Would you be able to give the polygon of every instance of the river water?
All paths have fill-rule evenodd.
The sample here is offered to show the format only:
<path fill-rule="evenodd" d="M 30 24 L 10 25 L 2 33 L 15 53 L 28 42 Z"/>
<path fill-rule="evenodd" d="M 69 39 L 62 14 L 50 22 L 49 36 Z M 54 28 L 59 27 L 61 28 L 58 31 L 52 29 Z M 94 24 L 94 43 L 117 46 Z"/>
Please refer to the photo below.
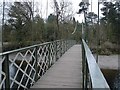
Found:
<path fill-rule="evenodd" d="M 98 64 L 102 71 L 109 85 L 112 90 L 120 90 L 120 73 L 118 67 L 119 69 L 119 55 L 113 55 L 107 56 L 103 55 L 99 55 L 98 58 Z"/>

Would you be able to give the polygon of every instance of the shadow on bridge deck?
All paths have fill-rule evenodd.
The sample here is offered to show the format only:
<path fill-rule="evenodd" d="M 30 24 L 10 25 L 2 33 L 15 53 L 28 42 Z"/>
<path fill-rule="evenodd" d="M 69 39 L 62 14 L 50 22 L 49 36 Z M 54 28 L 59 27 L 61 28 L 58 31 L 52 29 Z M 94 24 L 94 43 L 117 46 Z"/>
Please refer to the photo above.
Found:
<path fill-rule="evenodd" d="M 54 65 L 45 73 L 46 74 L 42 76 L 31 88 L 31 89 L 36 88 L 81 88 L 82 86 L 82 58 L 81 49 L 81 45 L 75 45 L 69 49 Z"/>

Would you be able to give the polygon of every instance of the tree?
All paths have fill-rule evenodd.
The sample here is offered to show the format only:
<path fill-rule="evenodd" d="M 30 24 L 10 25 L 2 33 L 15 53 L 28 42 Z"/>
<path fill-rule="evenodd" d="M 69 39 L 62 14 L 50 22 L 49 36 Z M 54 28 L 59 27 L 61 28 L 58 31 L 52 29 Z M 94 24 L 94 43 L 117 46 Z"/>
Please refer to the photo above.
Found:
<path fill-rule="evenodd" d="M 48 18 L 46 22 L 46 29 L 44 35 L 45 40 L 47 41 L 51 41 L 56 40 L 56 36 L 55 36 L 57 33 L 57 29 L 56 20 L 56 16 L 52 14 L 51 13 L 48 17 Z"/>
<path fill-rule="evenodd" d="M 14 38 L 16 39 L 15 42 L 16 43 L 17 43 L 21 46 L 26 45 L 25 43 L 30 40 L 31 40 L 31 37 L 29 37 L 33 35 L 31 35 L 32 33 L 31 34 L 32 30 L 32 27 L 29 26 L 32 26 L 33 15 L 32 8 L 32 3 L 30 2 L 13 2 L 15 3 L 11 6 L 8 14 L 10 18 L 8 21 L 8 25 L 12 26 L 12 32 L 16 33 L 13 35 L 15 35 Z"/>
<path fill-rule="evenodd" d="M 58 2 L 56 0 L 54 0 L 54 9 L 55 9 L 55 15 L 56 15 L 56 25 L 57 25 L 57 32 L 55 33 L 55 35 L 57 39 L 60 38 L 60 35 L 59 34 L 60 34 L 60 31 L 59 31 L 59 15 L 60 15 L 59 6 L 58 6 Z M 59 34 L 58 34 L 59 33 Z M 58 35 L 59 35 L 59 36 Z"/>
<path fill-rule="evenodd" d="M 78 14 L 82 14 L 83 12 L 84 16 L 84 20 L 87 25 L 86 16 L 87 16 L 89 3 L 85 2 L 80 2 L 79 6 L 80 8 L 78 12 Z"/>
<path fill-rule="evenodd" d="M 57 29 L 58 27 L 56 35 L 58 38 L 61 38 L 62 33 L 63 34 L 60 30 L 62 28 L 60 28 L 60 24 L 63 24 L 66 22 L 70 22 L 68 21 L 72 18 L 73 14 L 72 7 L 72 3 L 68 1 L 64 0 L 59 0 L 59 2 L 56 1 L 56 0 L 52 0 L 54 1 L 54 6 L 53 4 L 54 9 L 55 17 L 56 15 L 56 19 Z M 61 25 L 62 26 L 64 25 Z"/>
<path fill-rule="evenodd" d="M 88 13 L 88 9 L 89 3 L 87 2 L 80 2 L 79 6 L 80 8 L 78 12 L 78 14 L 82 14 L 83 12 L 84 16 L 84 19 L 86 28 L 85 33 L 85 40 L 88 39 L 88 29 L 87 18 L 86 18 Z"/>
<path fill-rule="evenodd" d="M 88 27 L 88 37 L 87 35 L 89 43 L 89 44 L 93 44 L 94 43 L 95 45 L 95 41 L 98 41 L 94 39 L 98 39 L 96 37 L 98 36 L 97 33 L 98 35 L 97 30 L 99 29 L 96 29 L 97 25 L 97 20 L 98 22 L 97 16 L 98 15 L 93 12 L 89 12 L 86 16 L 86 20 Z"/>
<path fill-rule="evenodd" d="M 33 26 L 34 33 L 31 34 L 33 34 L 33 38 L 34 44 L 44 42 L 44 37 L 43 39 L 44 33 L 44 29 L 45 31 L 44 25 L 45 27 L 44 22 L 44 21 L 42 18 L 41 19 L 39 14 L 37 14 L 34 19 Z"/>
<path fill-rule="evenodd" d="M 95 25 L 93 24 L 97 23 L 97 14 L 96 14 L 93 12 L 89 12 L 86 17 L 87 22 L 86 20 L 86 22 L 90 25 Z"/>
<path fill-rule="evenodd" d="M 70 20 L 71 18 L 72 17 L 73 17 L 72 4 L 70 1 L 61 0 L 58 2 L 60 2 L 59 6 L 60 16 L 61 17 L 59 17 L 61 22 L 66 22 Z"/>
<path fill-rule="evenodd" d="M 107 29 L 107 37 L 108 35 L 107 39 L 112 42 L 116 42 L 118 39 L 118 38 L 120 35 L 119 36 L 120 30 L 119 32 L 120 25 L 119 27 L 120 21 L 120 12 L 119 14 L 120 10 L 120 2 L 114 2 L 116 3 L 109 2 L 105 2 L 103 3 L 104 7 L 101 9 L 103 13 L 102 13 L 104 17 L 101 19 L 105 22 Z"/>

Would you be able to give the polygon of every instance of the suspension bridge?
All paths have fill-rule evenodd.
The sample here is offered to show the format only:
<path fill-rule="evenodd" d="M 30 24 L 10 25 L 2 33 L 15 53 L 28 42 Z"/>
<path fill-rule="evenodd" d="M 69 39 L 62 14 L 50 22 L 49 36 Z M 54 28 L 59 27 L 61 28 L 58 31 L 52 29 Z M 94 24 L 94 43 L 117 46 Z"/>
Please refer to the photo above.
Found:
<path fill-rule="evenodd" d="M 99 88 L 110 89 L 99 67 L 96 62 L 96 61 L 87 45 L 84 40 L 82 40 L 82 44 L 76 44 L 74 40 L 56 40 L 58 41 L 48 42 L 23 48 L 7 52 L 2 53 L 1 55 L 2 57 L 0 61 L 1 66 L 0 75 L 1 79 L 0 80 L 0 89 L 4 88 L 8 90 L 9 89 L 31 89 L 29 90 L 36 88 L 81 88 L 85 89 L 88 88 Z"/>

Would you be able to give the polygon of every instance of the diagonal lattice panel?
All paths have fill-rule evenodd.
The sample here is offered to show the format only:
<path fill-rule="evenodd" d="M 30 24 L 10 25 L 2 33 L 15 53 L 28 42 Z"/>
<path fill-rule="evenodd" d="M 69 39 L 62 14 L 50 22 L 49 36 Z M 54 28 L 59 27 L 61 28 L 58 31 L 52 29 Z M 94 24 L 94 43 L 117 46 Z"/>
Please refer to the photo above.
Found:
<path fill-rule="evenodd" d="M 4 83 L 6 78 L 6 74 L 2 71 L 3 70 L 1 69 L 5 67 L 2 67 L 3 62 L 4 62 L 5 58 L 5 56 L 1 57 L 3 56 L 0 56 L 0 90 L 2 89 Z"/>
<path fill-rule="evenodd" d="M 7 83 L 9 83 L 10 83 L 10 88 L 23 89 L 27 89 L 34 84 L 37 80 L 38 79 L 55 63 L 65 52 L 66 51 L 76 42 L 72 41 L 72 42 L 69 40 L 58 40 L 56 41 L 50 42 L 42 44 L 40 44 L 16 50 L 7 52 L 4 53 L 3 56 L 0 55 L 3 58 L 0 58 L 0 89 L 7 87 Z M 6 62 L 7 64 L 4 63 L 5 66 L 6 64 L 6 69 L 2 68 L 3 62 Z M 7 74 L 9 70 L 9 76 L 8 78 Z M 10 65 L 7 67 L 8 63 Z M 9 78 L 10 78 L 10 82 L 9 82 Z M 9 69 L 6 71 L 4 70 Z M 9 85 L 8 86 L 9 88 Z"/>
<path fill-rule="evenodd" d="M 65 45 L 65 53 L 67 50 L 67 44 L 66 46 L 67 42 L 65 39 L 64 43 L 65 41 L 64 45 L 65 43 L 64 47 Z"/>
<path fill-rule="evenodd" d="M 67 44 L 66 46 L 67 42 L 66 39 L 65 41 L 64 39 L 64 54 L 67 50 Z"/>
<path fill-rule="evenodd" d="M 61 42 L 59 41 L 57 41 L 57 58 L 58 60 L 61 56 Z"/>
<path fill-rule="evenodd" d="M 52 63 L 53 65 L 56 60 L 56 50 L 55 52 L 56 46 L 56 42 L 52 42 L 51 44 L 50 42 L 50 60 L 49 61 L 51 67 Z"/>
<path fill-rule="evenodd" d="M 48 51 L 49 45 L 47 44 L 44 49 L 44 55 L 42 61 L 42 65 L 41 66 L 43 70 L 42 76 L 44 74 L 48 68 L 48 64 L 49 60 L 48 62 L 49 58 L 49 49 Z"/>
<path fill-rule="evenodd" d="M 39 45 L 38 53 L 37 51 L 38 59 L 38 66 L 37 64 L 38 70 L 38 77 L 40 77 L 45 73 L 48 68 L 49 64 L 49 44 L 44 45 L 40 46 Z"/>
<path fill-rule="evenodd" d="M 65 41 L 63 40 L 60 42 L 62 43 L 61 46 L 61 50 L 62 56 L 65 52 Z"/>
<path fill-rule="evenodd" d="M 31 83 L 32 85 L 35 81 L 34 82 L 36 71 L 34 67 L 35 65 L 35 57 L 34 55 L 35 51 L 35 47 L 34 49 L 30 50 L 32 49 L 28 49 L 27 51 L 22 52 L 18 52 L 10 55 L 9 59 L 10 63 L 10 69 L 11 67 L 10 72 L 11 72 L 10 79 L 11 81 L 10 88 L 27 88 L 31 86 Z"/>

